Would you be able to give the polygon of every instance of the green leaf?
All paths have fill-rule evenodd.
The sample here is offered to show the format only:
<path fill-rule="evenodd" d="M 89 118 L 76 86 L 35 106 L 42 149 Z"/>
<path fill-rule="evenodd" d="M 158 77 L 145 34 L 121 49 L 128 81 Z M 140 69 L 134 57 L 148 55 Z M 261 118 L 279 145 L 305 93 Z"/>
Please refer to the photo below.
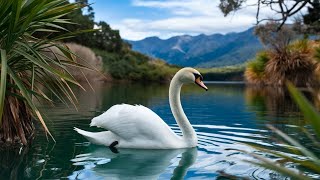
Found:
<path fill-rule="evenodd" d="M 33 101 L 33 97 L 38 99 L 42 98 L 50 102 L 53 102 L 47 95 L 47 93 L 53 94 L 63 103 L 68 106 L 69 101 L 75 105 L 76 99 L 71 88 L 71 83 L 83 88 L 74 78 L 68 70 L 68 66 L 73 66 L 86 69 L 91 69 L 83 65 L 73 61 L 72 55 L 66 47 L 61 56 L 66 56 L 61 59 L 48 56 L 43 52 L 44 47 L 52 46 L 58 48 L 60 46 L 56 40 L 63 39 L 94 30 L 87 30 L 76 32 L 70 32 L 62 25 L 69 24 L 75 24 L 69 20 L 65 18 L 67 14 L 82 7 L 79 3 L 71 3 L 66 0 L 4 0 L 0 2 L 0 44 L 1 54 L 0 105 L 0 120 L 4 113 L 4 103 L 6 97 L 12 96 L 26 102 L 28 110 L 39 120 L 48 134 L 52 136 L 47 127 L 39 111 Z M 34 37 L 34 32 L 48 32 L 44 34 L 53 34 L 57 32 L 62 32 L 55 39 Z"/>
<path fill-rule="evenodd" d="M 34 63 L 45 70 L 53 74 L 58 75 L 62 78 L 79 86 L 82 86 L 71 77 L 66 74 L 61 73 L 61 72 L 56 69 L 52 67 L 47 64 L 44 63 L 39 59 L 32 56 L 28 53 L 22 50 L 18 49 L 14 49 L 13 51 L 21 55 L 27 59 Z"/>
<path fill-rule="evenodd" d="M 264 153 L 268 153 L 273 155 L 276 156 L 280 157 L 287 161 L 293 162 L 305 167 L 313 170 L 317 172 L 320 172 L 320 166 L 317 164 L 309 160 L 303 160 L 297 159 L 293 157 L 287 155 L 282 152 L 279 152 L 274 150 L 263 148 L 260 147 L 256 145 L 250 144 L 249 146 Z"/>
<path fill-rule="evenodd" d="M 42 117 L 42 116 L 37 108 L 32 101 L 30 96 L 26 88 L 23 83 L 16 74 L 17 73 L 13 72 L 8 66 L 8 73 L 14 81 L 19 88 L 23 96 L 26 100 L 28 104 L 31 108 L 35 114 L 38 118 L 46 132 L 47 133 L 49 134 L 51 138 L 55 141 L 54 137 L 52 135 L 46 125 Z"/>
<path fill-rule="evenodd" d="M 319 139 L 320 137 L 320 116 L 318 112 L 308 101 L 302 94 L 302 93 L 298 91 L 298 89 L 294 87 L 292 83 L 288 82 L 287 85 L 289 91 L 294 100 L 299 107 L 303 114 L 306 120 L 308 120 L 311 124 L 315 131 L 315 132 Z"/>
<path fill-rule="evenodd" d="M 248 154 L 253 157 L 259 160 L 261 162 L 257 162 L 248 160 L 243 160 L 243 161 L 262 167 L 278 172 L 286 176 L 292 177 L 293 179 L 302 180 L 310 180 L 312 179 L 302 174 L 299 174 L 289 169 L 278 164 L 277 163 L 265 158 L 253 153 L 248 152 L 244 150 L 235 149 L 231 149 L 229 150 L 234 150 Z"/>
<path fill-rule="evenodd" d="M 1 72 L 0 89 L 0 128 L 1 126 L 2 119 L 3 113 L 4 103 L 6 91 L 7 72 L 7 58 L 6 51 L 2 49 L 0 50 L 1 54 Z"/>
<path fill-rule="evenodd" d="M 313 161 L 320 166 L 320 161 L 315 154 L 310 151 L 298 142 L 281 131 L 272 126 L 267 126 L 271 129 L 284 139 L 292 145 L 298 148 L 300 152 L 304 154 L 305 156 L 309 158 Z"/>

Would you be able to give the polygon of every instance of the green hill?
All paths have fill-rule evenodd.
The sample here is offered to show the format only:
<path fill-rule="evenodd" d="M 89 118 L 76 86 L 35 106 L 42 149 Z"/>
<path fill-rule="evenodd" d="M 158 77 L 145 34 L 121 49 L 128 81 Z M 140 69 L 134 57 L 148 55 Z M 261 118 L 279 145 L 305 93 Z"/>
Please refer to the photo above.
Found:
<path fill-rule="evenodd" d="M 185 66 L 210 67 L 215 67 L 232 65 L 241 64 L 255 56 L 256 52 L 263 48 L 257 37 L 253 35 L 253 27 L 243 32 L 237 33 L 231 33 L 224 35 L 220 34 L 191 36 L 185 35 L 181 36 L 177 36 L 164 40 L 155 37 L 151 37 L 138 41 L 126 41 L 131 44 L 133 49 L 137 51 L 153 57 L 159 58 L 164 60 L 170 64 Z"/>

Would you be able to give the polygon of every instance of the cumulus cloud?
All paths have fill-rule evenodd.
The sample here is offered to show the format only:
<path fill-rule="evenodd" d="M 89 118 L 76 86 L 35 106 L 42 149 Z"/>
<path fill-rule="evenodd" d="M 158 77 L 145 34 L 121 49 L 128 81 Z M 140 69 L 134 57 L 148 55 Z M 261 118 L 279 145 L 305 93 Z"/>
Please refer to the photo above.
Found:
<path fill-rule="evenodd" d="M 206 34 L 220 33 L 239 32 L 253 26 L 256 22 L 255 16 L 256 14 L 256 6 L 252 6 L 256 0 L 248 0 L 246 7 L 226 17 L 223 16 L 218 7 L 219 1 L 207 0 L 136 0 L 132 0 L 132 6 L 158 9 L 166 11 L 167 15 L 156 19 L 149 19 L 146 17 L 138 19 L 126 18 L 121 21 L 117 24 L 113 24 L 113 27 L 120 30 L 121 36 L 126 39 L 135 40 L 143 39 L 143 38 L 151 36 L 157 36 L 161 38 L 168 38 L 175 35 L 180 35 L 184 34 L 195 35 L 203 33 Z M 262 16 L 271 17 L 276 15 L 266 7 L 262 12 Z"/>

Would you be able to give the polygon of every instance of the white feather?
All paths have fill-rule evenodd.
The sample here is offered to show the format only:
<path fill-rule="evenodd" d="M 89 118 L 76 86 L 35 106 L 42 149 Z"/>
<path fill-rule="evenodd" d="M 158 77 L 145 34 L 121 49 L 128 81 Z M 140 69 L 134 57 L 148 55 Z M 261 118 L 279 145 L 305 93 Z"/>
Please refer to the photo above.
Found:
<path fill-rule="evenodd" d="M 114 105 L 107 111 L 101 115 L 92 119 L 91 126 L 95 126 L 104 128 L 111 131 L 117 135 L 128 140 L 137 138 L 137 136 L 141 135 L 145 138 L 152 139 L 156 138 L 162 135 L 175 135 L 165 122 L 156 114 L 151 110 L 141 105 L 134 105 L 136 106 L 125 104 L 121 105 Z"/>
<path fill-rule="evenodd" d="M 176 135 L 164 121 L 156 114 L 151 110 L 141 105 L 127 105 L 129 104 L 114 105 L 104 113 L 92 119 L 91 124 L 90 125 L 104 128 L 110 131 L 100 132 L 96 133 L 84 131 L 77 128 L 75 128 L 76 131 L 84 136 L 92 143 L 110 146 L 113 142 L 118 141 L 116 147 L 123 148 L 152 149 L 167 149 L 180 148 L 195 147 L 197 143 L 197 138 L 195 132 L 183 111 L 180 100 L 180 91 L 183 83 L 190 83 L 195 81 L 195 74 L 199 74 L 199 72 L 191 68 L 184 68 L 178 72 L 177 72 L 170 84 L 169 95 L 170 106 L 174 116 L 182 132 L 183 136 Z"/>
<path fill-rule="evenodd" d="M 91 132 L 84 131 L 75 127 L 76 131 L 86 137 L 91 143 L 109 146 L 113 141 L 119 141 L 117 147 L 124 148 L 132 148 L 155 149 L 169 149 L 178 145 L 183 147 L 183 143 L 176 143 L 181 141 L 181 137 L 177 136 L 165 122 L 156 114 L 151 110 L 141 105 L 134 105 L 123 104 L 119 105 L 114 105 L 104 113 L 92 119 L 90 126 L 95 126 L 103 128 L 109 130 L 109 131 L 95 133 Z"/>

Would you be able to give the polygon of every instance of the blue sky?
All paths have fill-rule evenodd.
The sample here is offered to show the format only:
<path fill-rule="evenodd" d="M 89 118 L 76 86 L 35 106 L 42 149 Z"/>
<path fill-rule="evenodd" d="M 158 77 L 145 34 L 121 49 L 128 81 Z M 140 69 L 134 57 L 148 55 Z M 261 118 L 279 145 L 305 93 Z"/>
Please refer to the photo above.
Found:
<path fill-rule="evenodd" d="M 238 11 L 238 12 L 225 17 L 223 15 L 218 8 L 219 0 L 89 0 L 94 9 L 96 22 L 102 20 L 110 24 L 112 28 L 120 30 L 121 38 L 132 40 L 139 40 L 146 37 L 155 36 L 165 39 L 173 36 L 186 34 L 191 35 L 220 33 L 239 32 L 247 29 L 255 24 L 255 18 L 256 8 L 251 6 Z M 267 10 L 264 14 L 272 15 Z M 254 1 L 256 0 L 248 0 L 248 2 Z"/>

